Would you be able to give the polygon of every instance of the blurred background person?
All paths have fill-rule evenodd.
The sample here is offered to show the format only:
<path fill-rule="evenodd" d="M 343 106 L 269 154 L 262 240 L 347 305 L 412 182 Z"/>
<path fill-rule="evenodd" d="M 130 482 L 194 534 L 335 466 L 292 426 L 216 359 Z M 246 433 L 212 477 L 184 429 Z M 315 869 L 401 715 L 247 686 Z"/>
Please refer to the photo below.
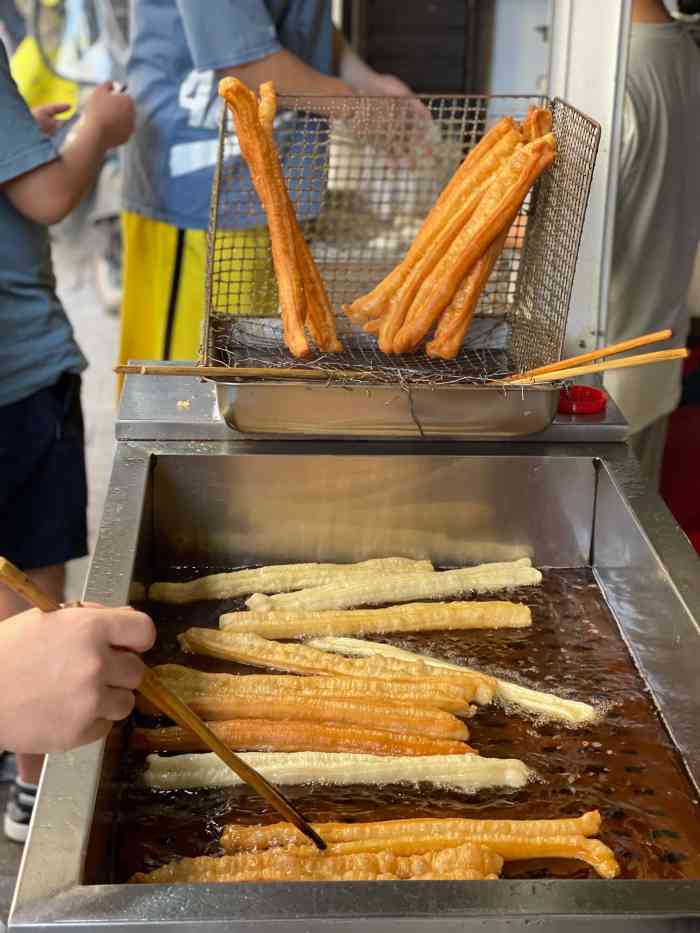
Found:
<path fill-rule="evenodd" d="M 274 80 L 278 92 L 341 96 L 356 94 L 410 95 L 410 88 L 396 77 L 376 73 L 355 54 L 332 22 L 330 0 L 206 0 L 132 0 L 131 53 L 128 65 L 128 85 L 137 105 L 137 131 L 126 152 L 124 186 L 124 289 L 120 359 L 195 359 L 198 354 L 204 305 L 206 239 L 214 168 L 218 151 L 219 78 L 233 75 L 255 90 L 263 81 Z M 241 257 L 253 254 L 267 238 L 264 216 L 259 214 L 248 229 L 231 232 L 231 249 Z M 242 166 L 236 197 L 243 200 L 251 182 Z"/>
<path fill-rule="evenodd" d="M 689 328 L 688 292 L 700 233 L 700 173 L 697 166 L 700 149 L 700 53 L 683 26 L 675 22 L 661 0 L 634 0 L 623 118 L 622 142 L 606 340 L 606 345 L 664 328 L 673 329 L 672 346 L 685 347 Z M 605 374 L 605 384 L 630 424 L 630 442 L 648 478 L 659 485 L 669 414 L 677 407 L 681 394 L 682 364 L 674 362 Z M 686 12 L 693 6 L 700 11 L 700 4 L 685 0 Z"/>

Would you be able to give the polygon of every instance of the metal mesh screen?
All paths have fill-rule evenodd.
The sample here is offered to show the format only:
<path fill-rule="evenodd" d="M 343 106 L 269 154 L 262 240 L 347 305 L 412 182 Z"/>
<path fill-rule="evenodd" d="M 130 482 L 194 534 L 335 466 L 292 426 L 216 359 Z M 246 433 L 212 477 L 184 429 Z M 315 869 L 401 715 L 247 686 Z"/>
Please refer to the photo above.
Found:
<path fill-rule="evenodd" d="M 275 139 L 290 195 L 333 304 L 345 352 L 298 361 L 285 349 L 277 303 L 277 290 L 265 217 L 239 150 L 230 115 L 224 109 L 208 239 L 207 288 L 202 360 L 206 365 L 314 368 L 371 374 L 376 382 L 476 383 L 560 358 L 578 249 L 600 132 L 597 124 L 560 100 L 550 101 L 559 148 L 556 163 L 527 198 L 505 248 L 483 292 L 459 358 L 450 361 L 432 360 L 423 353 L 389 357 L 377 350 L 376 337 L 362 333 L 342 312 L 342 306 L 371 289 L 403 258 L 421 224 L 464 155 L 496 121 L 506 114 L 522 120 L 531 103 L 543 104 L 542 98 L 523 97 L 395 98 L 286 98 L 280 98 Z"/>

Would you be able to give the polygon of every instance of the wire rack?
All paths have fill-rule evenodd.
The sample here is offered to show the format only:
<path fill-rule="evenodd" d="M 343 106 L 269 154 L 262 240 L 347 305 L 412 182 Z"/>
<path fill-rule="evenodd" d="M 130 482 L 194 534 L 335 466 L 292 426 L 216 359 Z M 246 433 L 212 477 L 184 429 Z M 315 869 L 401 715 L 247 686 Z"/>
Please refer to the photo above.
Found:
<path fill-rule="evenodd" d="M 345 352 L 296 361 L 284 346 L 270 246 L 264 213 L 250 180 L 228 112 L 223 109 L 208 236 L 206 304 L 201 359 L 206 365 L 317 369 L 350 378 L 354 375 L 380 383 L 475 384 L 560 359 L 578 250 L 600 134 L 599 125 L 563 101 L 524 97 L 323 98 L 281 98 L 274 134 L 290 195 L 333 305 Z M 542 177 L 524 203 L 505 248 L 482 294 L 460 355 L 452 361 L 432 360 L 422 350 L 410 355 L 388 356 L 378 351 L 376 339 L 351 324 L 341 308 L 372 288 L 403 258 L 420 225 L 465 154 L 498 119 L 507 114 L 521 120 L 532 103 L 551 106 L 559 149 L 555 165 Z"/>

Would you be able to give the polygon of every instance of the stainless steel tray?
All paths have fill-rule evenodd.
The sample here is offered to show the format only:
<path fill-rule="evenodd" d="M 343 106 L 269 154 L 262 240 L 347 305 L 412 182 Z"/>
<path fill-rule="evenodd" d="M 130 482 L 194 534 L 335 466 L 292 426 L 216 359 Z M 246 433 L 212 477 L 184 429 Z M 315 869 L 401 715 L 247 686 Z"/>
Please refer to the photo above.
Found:
<path fill-rule="evenodd" d="M 556 413 L 559 393 L 558 387 L 540 386 L 507 389 L 487 386 L 448 386 L 330 385 L 290 383 L 283 384 L 217 384 L 217 400 L 221 415 L 229 426 L 242 434 L 266 436 L 287 436 L 301 439 L 328 438 L 406 438 L 425 437 L 449 439 L 507 439 L 538 433 L 550 426 Z"/>
<path fill-rule="evenodd" d="M 697 557 L 657 496 L 648 493 L 623 445 L 509 444 L 463 447 L 435 444 L 427 455 L 420 444 L 366 444 L 349 453 L 346 445 L 199 442 L 119 443 L 108 498 L 85 597 L 113 605 L 125 604 L 132 581 L 145 585 L 165 565 L 320 559 L 345 561 L 397 552 L 449 564 L 529 555 L 539 566 L 591 567 L 625 641 L 696 787 L 700 784 L 698 657 L 700 650 L 700 589 Z M 412 933 L 466 931 L 585 933 L 626 930 L 641 933 L 688 933 L 700 929 L 700 881 L 523 881 L 326 885 L 291 884 L 149 887 L 106 884 L 110 826 L 118 804 L 117 761 L 119 730 L 109 746 L 99 743 L 71 754 L 49 757 L 10 921 L 12 930 L 77 932 L 87 930 L 236 931 Z"/>

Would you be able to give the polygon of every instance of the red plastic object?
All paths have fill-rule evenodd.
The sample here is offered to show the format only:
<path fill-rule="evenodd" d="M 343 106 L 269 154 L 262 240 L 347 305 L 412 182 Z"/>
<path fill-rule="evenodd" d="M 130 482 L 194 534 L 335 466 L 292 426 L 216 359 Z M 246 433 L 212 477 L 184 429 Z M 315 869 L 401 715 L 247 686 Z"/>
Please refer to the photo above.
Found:
<path fill-rule="evenodd" d="M 580 415 L 597 414 L 605 410 L 607 400 L 607 396 L 604 390 L 598 388 L 581 385 L 574 385 L 560 390 L 558 412 L 564 414 L 575 414 Z"/>

